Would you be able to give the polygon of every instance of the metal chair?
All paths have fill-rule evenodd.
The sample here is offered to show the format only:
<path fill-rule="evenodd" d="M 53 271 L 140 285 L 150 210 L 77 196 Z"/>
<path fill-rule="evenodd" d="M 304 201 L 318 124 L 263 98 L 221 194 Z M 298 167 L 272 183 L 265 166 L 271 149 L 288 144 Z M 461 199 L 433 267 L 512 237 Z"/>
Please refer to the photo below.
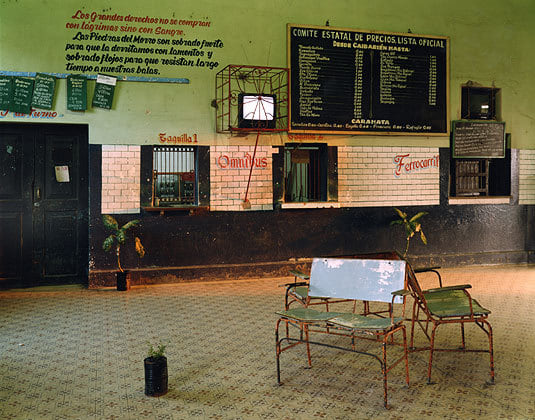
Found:
<path fill-rule="evenodd" d="M 427 383 L 431 383 L 431 376 L 434 353 L 438 351 L 475 352 L 489 353 L 490 359 L 490 383 L 494 384 L 495 378 L 493 348 L 493 334 L 491 325 L 487 319 L 491 311 L 481 306 L 467 291 L 472 287 L 468 284 L 442 287 L 426 290 L 422 290 L 416 277 L 415 271 L 407 263 L 407 277 L 408 287 L 414 300 L 412 313 L 411 324 L 410 352 L 429 350 L 429 359 L 427 377 Z M 436 348 L 435 344 L 437 327 L 446 324 L 456 324 L 460 326 L 461 334 L 461 346 L 457 348 Z M 486 334 L 489 342 L 489 349 L 467 349 L 465 338 L 465 327 L 467 323 L 475 324 Z M 429 346 L 414 348 L 414 328 L 417 323 L 429 341 Z M 420 312 L 424 317 L 420 320 Z M 428 332 L 431 325 L 431 333 Z"/>

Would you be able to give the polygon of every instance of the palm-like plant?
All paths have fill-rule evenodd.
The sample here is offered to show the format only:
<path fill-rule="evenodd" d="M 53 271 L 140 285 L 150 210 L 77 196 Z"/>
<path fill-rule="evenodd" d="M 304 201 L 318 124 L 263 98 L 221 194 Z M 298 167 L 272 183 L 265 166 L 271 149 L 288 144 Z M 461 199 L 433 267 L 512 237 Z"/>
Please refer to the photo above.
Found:
<path fill-rule="evenodd" d="M 397 208 L 394 208 L 400 219 L 392 221 L 389 225 L 404 225 L 406 232 L 406 246 L 403 258 L 407 256 L 411 239 L 415 234 L 419 232 L 421 240 L 427 246 L 427 239 L 421 227 L 421 223 L 419 221 L 420 218 L 429 213 L 425 212 L 420 212 L 416 214 L 410 218 L 406 213 L 402 211 Z"/>
<path fill-rule="evenodd" d="M 138 225 L 140 221 L 136 219 L 128 222 L 120 228 L 116 219 L 109 215 L 103 215 L 102 219 L 105 226 L 107 228 L 113 232 L 103 241 L 103 248 L 106 252 L 110 251 L 115 243 L 115 247 L 118 267 L 121 272 L 124 272 L 120 260 L 120 247 L 125 243 L 127 236 L 126 234 L 127 230 Z M 135 250 L 141 259 L 145 255 L 145 251 L 139 237 L 135 237 Z"/>

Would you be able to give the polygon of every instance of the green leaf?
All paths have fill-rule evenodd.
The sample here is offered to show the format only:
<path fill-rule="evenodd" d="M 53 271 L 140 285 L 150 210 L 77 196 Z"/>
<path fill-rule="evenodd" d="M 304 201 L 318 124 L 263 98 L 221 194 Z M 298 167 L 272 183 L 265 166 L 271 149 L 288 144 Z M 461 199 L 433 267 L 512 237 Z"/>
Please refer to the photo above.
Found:
<path fill-rule="evenodd" d="M 104 240 L 103 244 L 103 248 L 106 252 L 110 251 L 110 250 L 113 245 L 115 236 L 114 235 L 110 235 Z"/>
<path fill-rule="evenodd" d="M 427 241 L 426 237 L 423 232 L 423 230 L 420 230 L 420 235 L 422 242 L 426 245 L 427 245 Z"/>
<path fill-rule="evenodd" d="M 125 224 L 121 229 L 122 230 L 126 231 L 132 227 L 137 226 L 140 222 L 140 220 L 136 219 L 131 221 L 130 221 Z"/>
<path fill-rule="evenodd" d="M 404 219 L 405 221 L 407 217 L 407 216 L 408 215 L 397 208 L 394 207 L 395 212 L 396 211 L 400 218 Z"/>
<path fill-rule="evenodd" d="M 103 215 L 102 218 L 104 224 L 106 228 L 117 231 L 118 229 L 118 223 L 115 218 L 110 215 Z"/>
<path fill-rule="evenodd" d="M 421 218 L 423 216 L 429 213 L 425 212 L 419 212 L 410 219 L 409 222 L 414 222 Z"/>
<path fill-rule="evenodd" d="M 390 223 L 391 227 L 393 225 L 400 225 L 404 222 L 401 220 L 393 220 L 395 221 L 391 221 Z"/>
<path fill-rule="evenodd" d="M 121 229 L 117 232 L 116 236 L 117 240 L 120 244 L 124 244 L 124 243 L 126 239 L 126 234 L 124 230 L 122 229 Z"/>

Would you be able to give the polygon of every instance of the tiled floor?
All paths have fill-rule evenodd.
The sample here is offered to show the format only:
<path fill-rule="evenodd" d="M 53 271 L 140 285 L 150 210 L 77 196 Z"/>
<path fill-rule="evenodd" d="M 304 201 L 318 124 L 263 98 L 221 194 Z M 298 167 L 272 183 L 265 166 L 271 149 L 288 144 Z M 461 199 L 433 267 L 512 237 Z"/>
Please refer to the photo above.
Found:
<path fill-rule="evenodd" d="M 313 348 L 313 368 L 305 370 L 305 353 L 301 346 L 283 353 L 281 361 L 284 386 L 276 386 L 274 337 L 275 311 L 283 307 L 283 289 L 277 286 L 288 279 L 261 279 L 253 281 L 184 284 L 135 288 L 128 292 L 109 290 L 87 290 L 69 287 L 0 292 L 0 419 L 9 419 L 372 419 L 535 419 L 535 313 L 535 266 L 476 267 L 441 270 L 445 285 L 471 283 L 473 292 L 482 305 L 492 310 L 490 320 L 494 329 L 496 372 L 496 384 L 488 387 L 488 354 L 438 353 L 433 374 L 436 385 L 425 384 L 427 353 L 413 353 L 410 357 L 411 386 L 405 389 L 402 366 L 395 368 L 389 376 L 391 410 L 382 409 L 382 386 L 378 364 L 370 358 L 318 347 Z M 144 396 L 143 361 L 149 342 L 168 342 L 169 392 L 162 398 Z M 485 337 L 479 330 L 467 328 L 468 343 L 485 347 Z M 439 342 L 447 342 L 458 338 L 458 329 L 445 326 L 438 333 Z M 430 277 L 421 279 L 426 287 L 433 287 Z"/>

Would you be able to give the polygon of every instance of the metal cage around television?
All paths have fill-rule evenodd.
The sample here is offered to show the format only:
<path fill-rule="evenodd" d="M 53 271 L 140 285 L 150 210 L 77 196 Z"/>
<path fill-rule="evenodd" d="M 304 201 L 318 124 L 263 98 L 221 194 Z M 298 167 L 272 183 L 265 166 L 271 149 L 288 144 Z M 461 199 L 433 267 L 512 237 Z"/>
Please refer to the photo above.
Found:
<path fill-rule="evenodd" d="M 215 101 L 216 115 L 216 133 L 279 132 L 288 131 L 289 99 L 289 70 L 285 68 L 265 67 L 241 65 L 228 65 L 216 74 L 216 97 Z M 263 96 L 274 98 L 274 111 L 269 121 L 245 119 L 242 108 L 244 95 L 257 96 L 260 104 Z"/>

